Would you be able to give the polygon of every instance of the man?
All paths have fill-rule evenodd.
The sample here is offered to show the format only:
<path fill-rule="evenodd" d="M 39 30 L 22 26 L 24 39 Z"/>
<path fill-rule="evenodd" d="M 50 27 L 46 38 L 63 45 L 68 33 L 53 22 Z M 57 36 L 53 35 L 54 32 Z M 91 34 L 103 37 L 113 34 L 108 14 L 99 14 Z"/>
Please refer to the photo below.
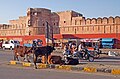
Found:
<path fill-rule="evenodd" d="M 70 53 L 69 47 L 67 43 L 64 47 L 64 50 L 63 55 L 69 55 Z"/>
<path fill-rule="evenodd" d="M 38 47 L 42 46 L 42 40 L 38 39 L 34 39 L 36 40 L 33 40 L 33 47 Z"/>
<path fill-rule="evenodd" d="M 81 42 L 78 46 L 78 51 L 80 51 L 84 48 L 82 43 Z"/>

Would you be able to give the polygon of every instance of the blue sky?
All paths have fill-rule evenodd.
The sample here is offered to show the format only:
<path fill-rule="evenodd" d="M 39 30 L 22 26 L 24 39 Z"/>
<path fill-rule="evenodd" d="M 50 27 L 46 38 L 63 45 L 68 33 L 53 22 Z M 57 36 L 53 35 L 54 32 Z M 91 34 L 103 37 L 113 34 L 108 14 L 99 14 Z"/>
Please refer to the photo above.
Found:
<path fill-rule="evenodd" d="M 4 23 L 8 23 L 10 19 L 11 20 L 16 19 L 20 16 L 26 16 L 26 12 L 27 8 L 31 7 L 34 8 L 46 8 L 51 9 L 51 10 L 56 12 L 58 11 L 73 10 L 83 14 L 86 18 L 92 18 L 105 17 L 114 16 L 112 17 L 119 16 L 120 16 L 120 0 L 0 0 L 0 24 Z"/>

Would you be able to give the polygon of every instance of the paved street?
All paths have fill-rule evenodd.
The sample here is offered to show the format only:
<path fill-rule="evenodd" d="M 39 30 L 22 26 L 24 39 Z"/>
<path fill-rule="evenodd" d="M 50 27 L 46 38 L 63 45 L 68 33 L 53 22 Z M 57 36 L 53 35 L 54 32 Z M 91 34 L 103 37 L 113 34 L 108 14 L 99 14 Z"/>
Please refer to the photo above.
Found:
<path fill-rule="evenodd" d="M 1 50 L 0 51 L 0 64 L 3 63 L 9 62 L 9 61 L 13 59 L 13 55 L 12 51 L 6 50 L 5 51 Z"/>
<path fill-rule="evenodd" d="M 120 76 L 116 75 L 104 74 L 98 73 L 100 74 L 96 73 L 98 74 L 94 73 L 88 73 L 82 72 L 64 71 L 60 70 L 44 69 L 37 69 L 37 70 L 30 67 L 23 67 L 15 66 L 9 65 L 11 66 L 7 65 L 0 65 L 0 79 L 120 79 Z"/>
<path fill-rule="evenodd" d="M 120 63 L 120 56 L 116 57 L 108 57 L 104 56 L 106 57 L 102 57 L 99 59 L 95 59 L 95 61 L 94 62 L 90 62 L 86 60 L 81 60 L 80 64 L 81 63 L 87 63 L 98 64 L 102 64 L 107 65 L 105 64 L 110 65 L 118 65 L 119 67 Z M 11 60 L 13 60 L 13 52 L 9 50 L 4 50 L 6 51 L 0 50 L 0 63 L 7 62 Z M 57 53 L 57 55 L 62 55 L 59 53 Z M 56 54 L 56 53 L 55 52 L 55 54 Z"/>
<path fill-rule="evenodd" d="M 94 62 L 90 62 L 86 60 L 81 60 L 80 64 L 81 63 L 90 63 L 101 64 L 114 65 L 120 65 L 120 56 L 115 56 L 117 57 L 111 56 L 112 57 L 105 55 L 101 54 L 99 59 L 95 59 Z M 60 51 L 59 53 L 53 53 L 56 55 L 62 55 Z"/>
<path fill-rule="evenodd" d="M 97 64 L 112 65 L 120 65 L 120 57 L 102 57 L 99 59 L 95 59 L 95 61 L 94 62 L 90 62 L 85 60 L 82 60 L 81 63 L 90 63 L 94 64 L 92 63 Z"/>
<path fill-rule="evenodd" d="M 32 67 L 24 67 L 16 65 L 8 65 L 7 63 L 11 60 L 13 59 L 13 55 L 12 51 L 7 50 L 5 51 L 0 51 L 0 79 L 34 79 L 32 78 L 37 79 L 120 79 L 120 76 L 118 75 L 104 74 L 106 73 L 102 74 L 104 73 L 90 73 L 84 72 L 80 71 L 82 72 L 70 71 L 59 70 L 47 69 L 35 69 Z M 109 59 L 98 59 L 93 63 L 103 63 L 105 64 L 109 63 L 113 65 L 115 64 L 116 65 L 120 65 L 120 63 L 118 63 L 120 60 L 116 59 L 111 59 L 111 57 L 109 61 Z M 90 62 L 82 61 L 82 63 L 88 63 Z"/>

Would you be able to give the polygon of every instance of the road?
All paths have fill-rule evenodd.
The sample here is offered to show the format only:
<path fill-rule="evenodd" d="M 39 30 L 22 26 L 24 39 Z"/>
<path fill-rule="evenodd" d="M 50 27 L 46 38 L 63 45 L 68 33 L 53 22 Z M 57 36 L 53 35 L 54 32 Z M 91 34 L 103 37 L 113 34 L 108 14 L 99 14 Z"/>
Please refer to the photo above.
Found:
<path fill-rule="evenodd" d="M 3 63 L 5 63 L 13 59 L 13 55 L 12 51 L 6 50 L 4 51 L 0 50 L 0 64 Z"/>
<path fill-rule="evenodd" d="M 117 57 L 112 56 L 108 56 L 103 54 L 101 54 L 99 59 L 95 59 L 94 62 L 90 62 L 85 60 L 81 60 L 80 64 L 81 63 L 87 63 L 98 64 L 102 64 L 107 65 L 105 64 L 110 65 L 120 65 L 120 56 L 115 56 Z M 62 56 L 61 52 L 57 53 L 53 53 L 56 55 L 61 55 Z"/>
<path fill-rule="evenodd" d="M 23 67 L 7 65 L 3 64 L 5 65 L 0 65 L 0 79 L 120 79 L 120 76 L 118 75 L 103 74 L 99 73 L 100 74 L 96 73 L 90 73 L 80 72 L 66 71 L 60 70 L 44 69 L 34 69 L 30 67 Z"/>
<path fill-rule="evenodd" d="M 91 73 L 83 72 L 81 71 L 82 72 L 70 71 L 59 70 L 47 69 L 35 69 L 32 67 L 24 67 L 16 65 L 12 65 L 6 64 L 10 61 L 9 60 L 13 59 L 13 53 L 11 51 L 5 50 L 7 51 L 0 51 L 0 79 L 34 79 L 32 78 L 37 79 L 120 79 L 120 75 L 115 75 L 99 73 Z M 114 60 L 115 59 L 111 60 L 114 61 Z M 100 58 L 99 61 L 101 60 Z M 84 60 L 83 62 L 85 62 Z M 118 63 L 117 65 L 119 65 Z"/>
<path fill-rule="evenodd" d="M 102 57 L 99 59 L 95 59 L 95 61 L 94 62 L 90 62 L 85 60 L 81 60 L 80 64 L 81 63 L 90 63 L 95 64 L 93 63 L 98 64 L 102 64 L 107 65 L 105 64 L 110 65 L 120 65 L 120 56 L 118 57 L 108 57 L 104 56 L 106 57 Z M 6 51 L 0 50 L 0 62 L 2 63 L 3 62 L 7 62 L 11 60 L 13 60 L 13 52 L 9 50 L 4 50 Z M 57 53 L 57 55 L 62 55 L 59 53 Z M 55 52 L 55 54 L 56 54 L 56 53 Z"/>
<path fill-rule="evenodd" d="M 95 61 L 94 62 L 90 62 L 85 60 L 81 60 L 81 63 L 87 63 L 98 64 L 111 65 L 120 65 L 120 57 L 102 57 L 98 59 L 93 60 Z"/>

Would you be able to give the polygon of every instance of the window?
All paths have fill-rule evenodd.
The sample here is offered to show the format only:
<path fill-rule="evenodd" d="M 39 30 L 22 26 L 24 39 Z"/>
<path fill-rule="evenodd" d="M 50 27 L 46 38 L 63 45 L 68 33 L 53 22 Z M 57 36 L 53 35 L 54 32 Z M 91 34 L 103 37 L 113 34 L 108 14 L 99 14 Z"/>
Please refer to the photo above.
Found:
<path fill-rule="evenodd" d="M 55 26 L 55 23 L 54 24 Z"/>
<path fill-rule="evenodd" d="M 98 32 L 100 30 L 100 26 L 98 26 Z"/>
<path fill-rule="evenodd" d="M 87 31 L 89 31 L 89 25 L 87 28 Z"/>
<path fill-rule="evenodd" d="M 28 24 L 30 27 L 31 23 L 31 22 L 32 21 L 28 20 Z"/>
<path fill-rule="evenodd" d="M 44 26 L 45 26 L 44 22 L 43 25 Z"/>
<path fill-rule="evenodd" d="M 104 32 L 105 34 L 105 30 L 106 30 L 104 25 Z"/>
<path fill-rule="evenodd" d="M 110 27 L 110 34 L 111 32 L 111 25 Z"/>
<path fill-rule="evenodd" d="M 17 29 L 18 25 L 16 23 L 16 28 L 14 29 Z"/>
<path fill-rule="evenodd" d="M 69 32 L 69 28 L 68 26 L 68 30 Z"/>
<path fill-rule="evenodd" d="M 75 24 L 76 26 L 77 22 L 75 19 Z"/>
<path fill-rule="evenodd" d="M 9 44 L 9 42 L 7 41 L 5 41 L 5 44 Z"/>
<path fill-rule="evenodd" d="M 84 31 L 84 27 L 82 27 L 82 31 Z"/>
<path fill-rule="evenodd" d="M 93 32 L 94 30 L 94 25 L 93 27 Z"/>
<path fill-rule="evenodd" d="M 82 22 L 80 19 L 80 26 Z"/>

